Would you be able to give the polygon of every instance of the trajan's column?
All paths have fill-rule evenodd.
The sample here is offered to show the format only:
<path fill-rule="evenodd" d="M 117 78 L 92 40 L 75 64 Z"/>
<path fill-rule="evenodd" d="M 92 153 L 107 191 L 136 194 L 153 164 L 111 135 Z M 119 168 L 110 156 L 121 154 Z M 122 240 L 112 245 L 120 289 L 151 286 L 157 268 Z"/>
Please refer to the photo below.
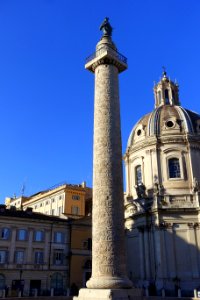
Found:
<path fill-rule="evenodd" d="M 103 32 L 101 39 L 97 44 L 95 53 L 87 59 L 85 68 L 95 74 L 95 93 L 94 116 L 94 134 L 93 157 L 93 200 L 92 223 L 92 240 L 93 244 L 92 251 L 92 275 L 90 279 L 87 283 L 87 288 L 79 290 L 78 300 L 89 299 L 93 300 L 114 299 L 118 299 L 122 300 L 129 299 L 136 295 L 136 291 L 132 289 L 132 282 L 127 278 L 126 271 L 125 242 L 124 229 L 123 179 L 122 170 L 122 156 L 121 137 L 120 118 L 119 87 L 118 74 L 127 69 L 127 60 L 123 55 L 119 54 L 115 45 L 112 40 L 112 28 L 106 17 L 100 28 Z"/>

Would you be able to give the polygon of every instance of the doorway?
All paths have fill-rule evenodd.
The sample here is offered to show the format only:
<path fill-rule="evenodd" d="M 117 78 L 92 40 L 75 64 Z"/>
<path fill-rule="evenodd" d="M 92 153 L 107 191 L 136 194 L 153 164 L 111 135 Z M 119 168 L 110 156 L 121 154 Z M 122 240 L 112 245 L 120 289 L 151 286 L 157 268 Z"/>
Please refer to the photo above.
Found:
<path fill-rule="evenodd" d="M 36 291 L 37 289 L 37 295 L 40 295 L 41 289 L 41 280 L 30 280 L 30 296 L 35 296 Z"/>

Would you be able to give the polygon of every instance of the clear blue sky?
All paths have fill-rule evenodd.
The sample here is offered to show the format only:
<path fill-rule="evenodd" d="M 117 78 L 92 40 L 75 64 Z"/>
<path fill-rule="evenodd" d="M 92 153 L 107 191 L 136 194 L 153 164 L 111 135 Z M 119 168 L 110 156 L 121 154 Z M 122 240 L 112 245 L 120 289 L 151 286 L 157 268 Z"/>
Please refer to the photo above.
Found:
<path fill-rule="evenodd" d="M 200 0 L 170 0 L 166 1 L 154 0 L 99 1 L 91 0 L 78 1 L 56 0 L 0 0 L 0 144 L 0 203 L 4 202 L 5 196 L 20 195 L 22 184 L 25 184 L 25 194 L 29 195 L 52 186 L 63 181 L 76 184 L 85 180 L 90 187 L 92 183 L 92 151 L 93 117 L 94 75 L 84 69 L 85 58 L 95 51 L 95 46 L 101 35 L 99 27 L 105 16 L 109 16 L 111 24 L 114 28 L 113 37 L 119 51 L 128 58 L 129 69 L 120 75 L 121 113 L 123 145 L 124 154 L 128 137 L 133 126 L 140 117 L 153 109 L 154 103 L 152 88 L 154 81 L 158 81 L 161 75 L 163 64 L 167 69 L 168 75 L 173 79 L 177 79 L 180 85 L 180 98 L 183 106 L 200 113 L 199 95 L 200 67 Z"/>

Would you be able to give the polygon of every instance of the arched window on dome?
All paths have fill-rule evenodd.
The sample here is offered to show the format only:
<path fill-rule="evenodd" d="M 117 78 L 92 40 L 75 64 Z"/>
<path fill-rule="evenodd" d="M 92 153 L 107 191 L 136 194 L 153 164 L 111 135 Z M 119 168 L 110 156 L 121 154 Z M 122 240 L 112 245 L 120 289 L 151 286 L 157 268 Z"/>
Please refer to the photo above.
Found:
<path fill-rule="evenodd" d="M 168 89 L 165 89 L 165 104 L 170 104 L 169 99 L 169 93 Z"/>
<path fill-rule="evenodd" d="M 179 178 L 181 177 L 180 166 L 179 159 L 177 158 L 170 158 L 168 161 L 169 177 L 170 178 Z"/>
<path fill-rule="evenodd" d="M 142 182 L 142 172 L 141 165 L 137 165 L 135 168 L 135 183 L 136 185 L 140 185 Z"/>

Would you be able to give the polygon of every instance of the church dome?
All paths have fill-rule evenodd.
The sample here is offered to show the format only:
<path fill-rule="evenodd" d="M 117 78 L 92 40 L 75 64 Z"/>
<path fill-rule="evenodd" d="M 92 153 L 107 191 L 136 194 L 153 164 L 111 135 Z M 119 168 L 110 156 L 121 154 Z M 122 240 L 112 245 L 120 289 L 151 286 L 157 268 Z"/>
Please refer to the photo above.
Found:
<path fill-rule="evenodd" d="M 179 100 L 179 92 L 178 85 L 172 81 L 167 77 L 166 72 L 164 72 L 162 78 L 154 87 L 155 107 L 153 111 L 143 116 L 136 124 L 133 128 L 130 134 L 124 159 L 126 172 L 126 194 L 133 196 L 134 199 L 143 195 L 147 197 L 153 197 L 155 186 L 159 185 L 160 193 L 165 200 L 176 195 L 181 195 L 181 199 L 185 199 L 183 195 L 191 194 L 196 181 L 200 182 L 200 170 L 195 163 L 200 160 L 200 115 L 192 111 L 182 107 Z"/>
<path fill-rule="evenodd" d="M 134 143 L 140 142 L 148 137 L 154 137 L 161 138 L 162 136 L 181 135 L 189 134 L 192 135 L 196 134 L 200 134 L 200 115 L 192 111 L 186 109 L 181 106 L 179 100 L 178 89 L 178 85 L 168 79 L 165 71 L 160 82 L 154 87 L 155 103 L 155 109 L 151 113 L 147 114 L 140 119 L 133 128 L 129 137 L 127 147 L 130 148 Z"/>
<path fill-rule="evenodd" d="M 179 134 L 183 135 L 188 134 L 200 134 L 200 115 L 192 111 L 185 109 L 181 106 L 175 105 L 163 105 L 155 108 L 152 112 L 147 114 L 140 119 L 133 128 L 129 137 L 127 146 L 130 147 L 135 143 L 139 142 L 147 137 L 161 137 L 163 133 L 166 137 L 168 135 Z"/>

